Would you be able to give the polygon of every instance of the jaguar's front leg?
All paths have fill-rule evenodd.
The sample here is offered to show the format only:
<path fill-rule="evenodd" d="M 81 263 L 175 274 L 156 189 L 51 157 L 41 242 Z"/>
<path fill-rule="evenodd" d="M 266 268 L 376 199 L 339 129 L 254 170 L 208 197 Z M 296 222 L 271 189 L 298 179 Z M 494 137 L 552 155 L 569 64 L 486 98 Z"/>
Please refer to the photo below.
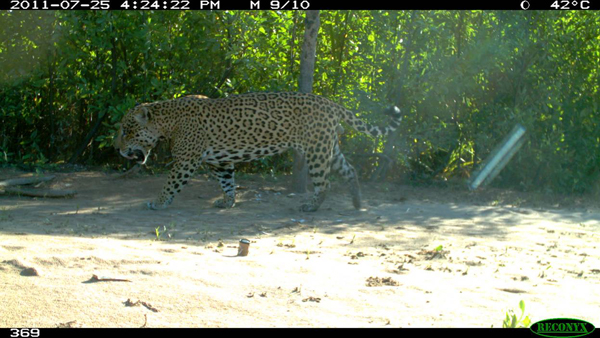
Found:
<path fill-rule="evenodd" d="M 223 191 L 223 198 L 219 199 L 214 202 L 214 206 L 218 208 L 232 208 L 235 204 L 235 192 L 234 169 L 234 165 L 231 163 L 220 163 L 217 165 L 211 164 L 210 169 L 212 173 L 218 180 L 220 184 Z"/>
<path fill-rule="evenodd" d="M 171 170 L 167 181 L 163 188 L 159 197 L 154 201 L 147 203 L 148 208 L 155 210 L 166 208 L 172 202 L 174 198 L 188 182 L 192 178 L 193 174 L 200 164 L 201 160 L 190 160 L 184 161 L 176 160 Z"/>

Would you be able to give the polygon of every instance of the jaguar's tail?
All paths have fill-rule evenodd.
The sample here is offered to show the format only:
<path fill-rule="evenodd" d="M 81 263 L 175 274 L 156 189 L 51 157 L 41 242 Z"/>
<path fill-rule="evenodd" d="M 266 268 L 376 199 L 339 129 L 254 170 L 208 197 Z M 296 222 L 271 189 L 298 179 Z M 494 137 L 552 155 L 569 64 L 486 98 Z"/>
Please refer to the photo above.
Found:
<path fill-rule="evenodd" d="M 402 116 L 399 108 L 395 106 L 391 106 L 384 111 L 384 115 L 385 114 L 392 117 L 392 121 L 390 122 L 388 126 L 382 128 L 380 127 L 371 125 L 363 121 L 357 117 L 355 115 L 352 111 L 346 110 L 346 114 L 344 115 L 343 119 L 356 130 L 360 132 L 367 133 L 375 137 L 386 135 L 391 132 L 397 129 L 402 119 Z"/>

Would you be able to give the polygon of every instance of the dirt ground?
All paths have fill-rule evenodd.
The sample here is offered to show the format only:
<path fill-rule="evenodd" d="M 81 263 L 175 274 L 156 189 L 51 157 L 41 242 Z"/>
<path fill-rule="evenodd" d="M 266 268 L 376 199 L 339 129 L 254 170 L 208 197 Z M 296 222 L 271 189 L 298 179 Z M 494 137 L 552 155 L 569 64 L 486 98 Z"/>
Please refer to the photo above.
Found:
<path fill-rule="evenodd" d="M 76 197 L 68 199 L 18 197 L 0 194 L 0 327 L 491 327 L 500 327 L 508 309 L 517 310 L 520 299 L 526 303 L 525 313 L 533 322 L 548 318 L 565 317 L 582 319 L 600 327 L 600 202 L 486 189 L 470 193 L 464 186 L 419 188 L 396 184 L 373 184 L 362 181 L 364 210 L 355 211 L 341 181 L 332 182 L 333 190 L 317 213 L 302 213 L 297 210 L 304 196 L 289 194 L 286 176 L 276 179 L 238 174 L 238 202 L 232 210 L 213 209 L 212 202 L 220 196 L 218 183 L 198 174 L 167 210 L 148 211 L 143 204 L 158 195 L 166 176 L 141 174 L 127 179 L 111 180 L 108 174 L 98 171 L 59 173 L 46 187 L 77 190 Z M 251 239 L 248 257 L 237 256 L 240 238 Z M 0 180 L 31 175 L 13 170 L 0 169 Z"/>

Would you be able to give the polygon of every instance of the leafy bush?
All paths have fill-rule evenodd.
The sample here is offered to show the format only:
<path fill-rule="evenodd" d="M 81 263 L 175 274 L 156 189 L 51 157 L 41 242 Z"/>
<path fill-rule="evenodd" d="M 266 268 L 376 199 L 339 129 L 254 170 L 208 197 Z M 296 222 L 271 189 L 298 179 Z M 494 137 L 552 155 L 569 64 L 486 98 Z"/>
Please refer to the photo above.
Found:
<path fill-rule="evenodd" d="M 390 104 L 399 105 L 405 116 L 400 130 L 396 136 L 375 140 L 348 128 L 341 138 L 343 151 L 351 158 L 359 158 L 361 175 L 394 178 L 412 177 L 419 182 L 468 176 L 517 122 L 528 129 L 528 141 L 494 183 L 499 186 L 567 193 L 591 192 L 600 177 L 599 72 L 596 62 L 600 56 L 600 17 L 591 12 L 417 11 L 321 11 L 314 91 L 355 111 L 369 123 L 384 124 L 388 120 L 378 112 Z M 111 146 L 115 123 L 133 104 L 196 94 L 218 97 L 250 91 L 296 91 L 303 31 L 303 13 L 295 11 L 213 11 L 209 12 L 141 11 L 57 11 L 15 12 L 0 12 L 0 140 L 0 164 L 81 162 L 93 164 L 123 163 Z M 241 167 L 248 170 L 289 172 L 288 154 Z M 374 175 L 384 164 L 379 151 L 396 163 L 378 176 Z"/>

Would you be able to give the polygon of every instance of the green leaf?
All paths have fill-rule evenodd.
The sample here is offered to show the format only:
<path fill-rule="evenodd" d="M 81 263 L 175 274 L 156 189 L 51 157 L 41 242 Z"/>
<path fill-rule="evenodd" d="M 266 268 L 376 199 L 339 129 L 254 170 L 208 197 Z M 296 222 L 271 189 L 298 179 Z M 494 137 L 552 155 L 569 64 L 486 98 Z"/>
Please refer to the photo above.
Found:
<path fill-rule="evenodd" d="M 513 314 L 511 319 L 510 326 L 508 327 L 512 328 L 516 328 L 517 324 L 517 320 L 516 315 Z"/>

